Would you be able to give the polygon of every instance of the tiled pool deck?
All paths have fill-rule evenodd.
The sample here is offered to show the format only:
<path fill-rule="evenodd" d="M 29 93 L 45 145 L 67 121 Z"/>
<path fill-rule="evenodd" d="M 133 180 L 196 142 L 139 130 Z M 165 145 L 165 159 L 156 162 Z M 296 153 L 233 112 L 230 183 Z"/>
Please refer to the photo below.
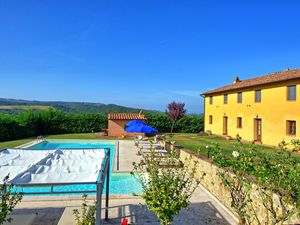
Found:
<path fill-rule="evenodd" d="M 222 225 L 237 224 L 237 220 L 230 212 L 202 187 L 198 187 L 192 196 L 191 203 L 188 210 L 182 210 L 179 216 L 176 217 L 173 224 L 198 225 L 210 224 L 213 225 Z M 56 225 L 60 218 L 66 207 L 81 207 L 82 202 L 80 197 L 67 197 L 24 197 L 23 201 L 18 205 L 13 214 L 37 213 L 38 215 L 33 224 L 36 225 Z M 109 220 L 104 223 L 118 225 L 121 223 L 121 219 L 125 217 L 133 224 L 140 225 L 146 224 L 149 225 L 159 225 L 159 223 L 155 216 L 148 210 L 140 206 L 145 204 L 141 198 L 128 195 L 112 195 L 110 199 Z M 132 141 L 127 141 L 123 140 L 119 142 L 119 158 L 115 157 L 114 171 L 127 172 L 132 170 L 132 162 L 137 161 L 140 159 L 136 154 L 137 150 Z M 118 160 L 119 166 L 116 165 L 116 160 Z M 91 204 L 94 199 L 90 199 Z"/>

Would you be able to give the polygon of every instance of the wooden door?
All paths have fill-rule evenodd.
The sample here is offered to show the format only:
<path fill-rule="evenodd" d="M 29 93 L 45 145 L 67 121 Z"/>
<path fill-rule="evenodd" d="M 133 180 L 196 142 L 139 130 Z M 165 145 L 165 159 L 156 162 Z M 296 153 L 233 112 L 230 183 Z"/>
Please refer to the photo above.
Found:
<path fill-rule="evenodd" d="M 254 140 L 258 142 L 261 142 L 262 138 L 262 120 L 260 119 L 255 119 L 254 122 Z"/>
<path fill-rule="evenodd" d="M 223 135 L 227 135 L 228 131 L 228 118 L 229 117 L 225 116 L 223 118 Z"/>

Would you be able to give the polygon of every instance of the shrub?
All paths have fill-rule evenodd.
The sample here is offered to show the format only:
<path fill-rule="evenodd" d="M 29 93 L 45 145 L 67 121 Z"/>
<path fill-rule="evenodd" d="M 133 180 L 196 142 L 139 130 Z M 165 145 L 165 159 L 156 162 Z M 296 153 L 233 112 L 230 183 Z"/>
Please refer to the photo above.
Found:
<path fill-rule="evenodd" d="M 212 135 L 212 131 L 210 130 L 206 130 L 206 134 L 207 132 L 208 136 L 211 136 Z"/>
<path fill-rule="evenodd" d="M 161 225 L 167 225 L 172 223 L 174 215 L 178 215 L 182 208 L 187 208 L 189 203 L 189 199 L 199 183 L 194 179 L 194 175 L 196 167 L 196 161 L 191 163 L 191 159 L 187 160 L 188 163 L 183 165 L 176 163 L 176 154 L 174 151 L 171 155 L 164 157 L 155 154 L 154 150 L 151 150 L 149 155 L 143 155 L 143 159 L 138 163 L 134 163 L 134 168 L 132 173 L 138 180 L 141 183 L 143 191 L 142 197 L 145 201 L 148 207 L 158 218 Z M 187 169 L 189 165 L 194 165 L 192 170 Z"/>
<path fill-rule="evenodd" d="M 208 136 L 208 134 L 206 132 L 202 131 L 201 130 L 198 134 L 198 136 Z"/>
<path fill-rule="evenodd" d="M 0 188 L 1 194 L 1 200 L 0 219 L 0 224 L 2 224 L 6 222 L 11 222 L 12 220 L 12 218 L 8 217 L 9 215 L 13 210 L 16 205 L 22 200 L 23 195 L 24 194 L 13 191 L 14 185 L 12 184 L 7 184 L 9 177 L 10 176 L 6 176 L 3 181 L 3 183 Z"/>
<path fill-rule="evenodd" d="M 75 209 L 74 208 L 73 213 L 75 216 L 76 225 L 91 225 L 95 224 L 95 219 L 96 205 L 96 201 L 93 206 L 88 206 L 87 201 L 87 195 L 85 194 L 81 197 L 83 197 L 82 210 L 81 214 L 80 212 L 79 214 L 79 210 Z"/>
<path fill-rule="evenodd" d="M 292 139 L 291 142 L 292 147 L 293 145 L 293 150 L 292 148 L 293 152 L 299 152 L 300 150 L 300 139 Z"/>

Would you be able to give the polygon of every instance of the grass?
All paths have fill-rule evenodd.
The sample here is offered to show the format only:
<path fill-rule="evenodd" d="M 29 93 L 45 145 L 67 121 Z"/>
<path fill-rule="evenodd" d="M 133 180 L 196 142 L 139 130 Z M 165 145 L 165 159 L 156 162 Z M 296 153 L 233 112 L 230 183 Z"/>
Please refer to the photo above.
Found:
<path fill-rule="evenodd" d="M 54 139 L 96 139 L 97 137 L 95 133 L 76 133 L 74 134 L 64 134 L 50 135 L 46 135 L 45 138 Z"/>
<path fill-rule="evenodd" d="M 234 146 L 238 144 L 239 143 L 235 140 L 226 140 L 225 138 L 218 136 L 200 136 L 196 134 L 185 134 L 182 133 L 178 134 L 174 134 L 171 138 L 167 139 L 171 141 L 176 141 L 176 145 L 182 146 L 183 147 L 200 153 L 203 155 L 207 156 L 207 151 L 206 146 L 214 146 L 215 144 L 219 144 L 220 148 L 221 148 L 223 153 L 231 154 L 234 150 Z M 276 151 L 279 151 L 278 148 L 258 145 L 258 147 L 260 152 L 265 153 L 263 154 L 268 154 L 268 156 L 272 157 Z M 251 150 L 251 143 L 244 143 L 244 146 L 250 150 Z M 299 155 L 293 154 L 294 155 L 300 159 Z"/>
<path fill-rule="evenodd" d="M 44 136 L 45 138 L 52 139 L 87 139 L 104 140 L 127 140 L 134 139 L 131 137 L 127 137 L 123 139 L 116 137 L 111 137 L 98 135 L 98 133 L 75 133 L 73 134 L 66 134 L 48 135 Z"/>
<path fill-rule="evenodd" d="M 66 134 L 48 135 L 44 136 L 45 138 L 52 139 L 85 139 L 104 140 L 115 140 L 120 138 L 103 136 L 98 136 L 97 133 L 76 133 L 74 134 Z M 5 148 L 13 148 L 26 143 L 35 139 L 35 137 L 33 138 L 21 139 L 17 140 L 2 142 L 0 142 L 0 149 Z M 133 138 L 124 138 L 126 140 L 131 139 Z"/>
<path fill-rule="evenodd" d="M 0 149 L 7 148 L 13 148 L 26 143 L 33 140 L 32 138 L 28 138 L 26 139 L 22 139 L 10 141 L 2 142 L 0 142 Z"/>
<path fill-rule="evenodd" d="M 227 140 L 222 137 L 218 136 L 200 136 L 196 134 L 191 134 L 179 133 L 175 134 L 167 140 L 176 141 L 176 144 L 183 147 L 200 153 L 206 156 L 207 154 L 206 146 L 214 146 L 217 142 L 224 153 L 232 154 L 234 147 L 238 142 L 235 140 Z M 115 140 L 119 138 L 114 137 L 100 136 L 95 133 L 77 133 L 73 134 L 66 134 L 48 135 L 44 137 L 51 139 L 86 139 L 103 140 L 107 139 L 108 140 Z M 12 148 L 30 141 L 36 138 L 29 138 L 25 139 L 4 142 L 0 142 L 0 148 Z M 259 150 L 263 153 L 267 154 L 270 156 L 274 155 L 275 151 L 279 151 L 276 147 L 259 146 Z M 250 148 L 251 144 L 245 142 L 245 146 Z M 300 159 L 299 155 L 293 154 L 296 156 Z M 124 138 L 127 139 L 133 139 L 131 138 Z"/>

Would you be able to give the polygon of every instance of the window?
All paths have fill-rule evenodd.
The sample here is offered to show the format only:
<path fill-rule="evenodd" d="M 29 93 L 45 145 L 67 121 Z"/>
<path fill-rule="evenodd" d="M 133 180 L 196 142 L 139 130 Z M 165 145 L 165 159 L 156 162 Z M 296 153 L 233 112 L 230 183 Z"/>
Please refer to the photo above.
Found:
<path fill-rule="evenodd" d="M 255 90 L 255 101 L 256 103 L 260 103 L 261 101 L 261 90 Z"/>
<path fill-rule="evenodd" d="M 213 96 L 210 96 L 209 99 L 209 103 L 212 104 L 213 104 Z"/>
<path fill-rule="evenodd" d="M 293 86 L 288 86 L 287 89 L 287 100 L 296 100 L 296 85 L 291 85 Z"/>
<path fill-rule="evenodd" d="M 242 128 L 242 117 L 237 117 L 237 128 Z"/>
<path fill-rule="evenodd" d="M 296 135 L 296 121 L 287 121 L 287 135 Z"/>
<path fill-rule="evenodd" d="M 242 103 L 242 92 L 238 92 L 237 97 L 237 101 L 238 103 Z"/>
<path fill-rule="evenodd" d="M 224 104 L 227 104 L 228 102 L 228 94 L 224 94 Z"/>
<path fill-rule="evenodd" d="M 212 124 L 213 122 L 213 116 L 211 115 L 209 115 L 209 124 Z"/>

